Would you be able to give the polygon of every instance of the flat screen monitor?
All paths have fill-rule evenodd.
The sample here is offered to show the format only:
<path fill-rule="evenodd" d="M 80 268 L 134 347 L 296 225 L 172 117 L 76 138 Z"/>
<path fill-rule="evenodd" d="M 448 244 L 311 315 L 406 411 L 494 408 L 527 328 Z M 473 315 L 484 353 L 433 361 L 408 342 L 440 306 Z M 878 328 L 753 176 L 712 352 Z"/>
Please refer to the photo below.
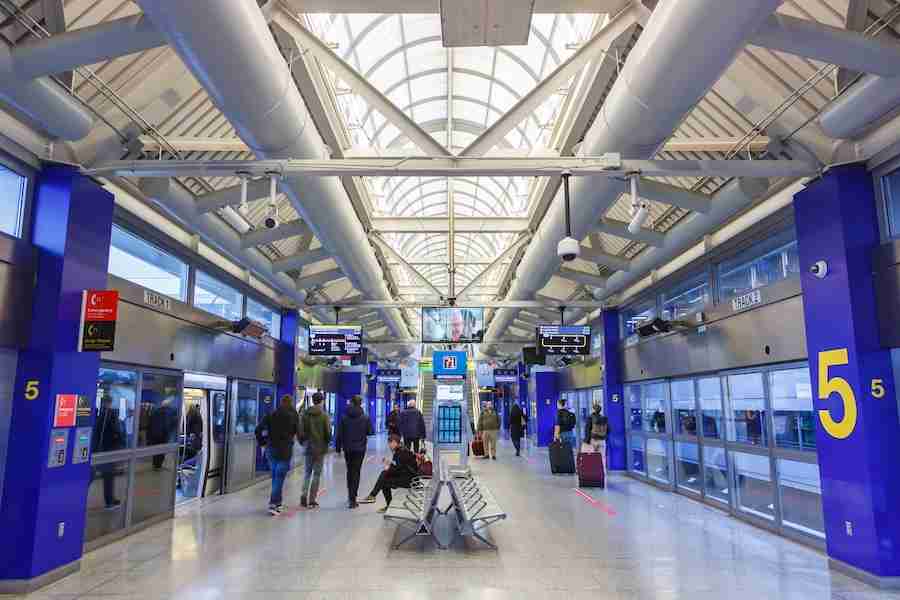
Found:
<path fill-rule="evenodd" d="M 484 319 L 483 308 L 431 307 L 423 307 L 422 312 L 422 343 L 481 343 L 483 339 Z"/>
<path fill-rule="evenodd" d="M 591 329 L 589 325 L 583 326 L 539 325 L 537 329 L 537 340 L 538 352 L 545 355 L 590 355 Z"/>
<path fill-rule="evenodd" d="M 310 325 L 309 354 L 313 356 L 354 356 L 362 353 L 362 327 L 358 325 Z"/>
<path fill-rule="evenodd" d="M 523 347 L 523 362 L 527 368 L 532 365 L 545 365 L 545 359 L 544 355 L 538 353 L 537 348 L 533 346 Z"/>

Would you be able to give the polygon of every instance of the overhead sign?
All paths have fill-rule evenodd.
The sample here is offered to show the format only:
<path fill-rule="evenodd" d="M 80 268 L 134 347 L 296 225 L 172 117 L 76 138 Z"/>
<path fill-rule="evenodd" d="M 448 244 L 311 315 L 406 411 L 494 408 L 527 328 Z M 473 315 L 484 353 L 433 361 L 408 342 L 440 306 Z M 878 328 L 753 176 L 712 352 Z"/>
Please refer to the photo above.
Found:
<path fill-rule="evenodd" d="M 61 428 L 74 427 L 76 423 L 76 411 L 78 400 L 78 396 L 74 394 L 60 394 L 56 396 L 56 402 L 54 416 L 54 428 Z"/>
<path fill-rule="evenodd" d="M 377 376 L 378 381 L 382 383 L 400 383 L 401 379 L 401 369 L 378 369 Z"/>
<path fill-rule="evenodd" d="M 84 352 L 101 352 L 114 350 L 119 293 L 115 290 L 85 290 L 82 294 L 82 306 L 79 333 L 79 339 L 78 350 Z"/>
<path fill-rule="evenodd" d="M 732 298 L 732 309 L 736 312 L 758 305 L 762 303 L 762 295 L 760 290 L 756 289 L 746 294 Z"/>
<path fill-rule="evenodd" d="M 537 329 L 537 336 L 538 352 L 547 355 L 589 355 L 591 339 L 591 326 L 540 325 Z"/>
<path fill-rule="evenodd" d="M 435 351 L 433 354 L 433 375 L 435 379 L 465 379 L 467 368 L 467 355 L 465 351 Z"/>
<path fill-rule="evenodd" d="M 509 369 L 502 369 L 498 368 L 493 370 L 494 379 L 496 383 L 515 383 L 517 380 L 517 371 L 515 368 Z"/>
<path fill-rule="evenodd" d="M 358 325 L 310 325 L 310 331 L 309 354 L 313 356 L 339 356 L 358 355 L 362 353 L 362 327 Z"/>

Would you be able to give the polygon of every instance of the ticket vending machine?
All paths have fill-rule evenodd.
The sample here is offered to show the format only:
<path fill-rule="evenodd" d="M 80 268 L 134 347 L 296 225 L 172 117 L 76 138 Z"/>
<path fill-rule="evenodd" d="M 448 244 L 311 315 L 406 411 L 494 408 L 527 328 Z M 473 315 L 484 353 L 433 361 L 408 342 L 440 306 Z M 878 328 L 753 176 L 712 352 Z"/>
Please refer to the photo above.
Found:
<path fill-rule="evenodd" d="M 464 468 L 467 464 L 470 435 L 468 402 L 466 402 L 464 384 L 460 382 L 436 383 L 436 392 L 435 405 L 432 415 L 432 434 L 436 464 L 446 465 L 451 471 L 455 466 Z"/>

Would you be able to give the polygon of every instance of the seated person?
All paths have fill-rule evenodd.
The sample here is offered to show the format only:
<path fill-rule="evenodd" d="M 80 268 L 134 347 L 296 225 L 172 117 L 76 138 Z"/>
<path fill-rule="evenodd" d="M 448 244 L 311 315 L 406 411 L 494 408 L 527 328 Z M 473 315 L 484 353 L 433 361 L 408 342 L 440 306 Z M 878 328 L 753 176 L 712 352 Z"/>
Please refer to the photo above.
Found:
<path fill-rule="evenodd" d="M 400 436 L 392 433 L 389 437 L 388 444 L 393 453 L 392 461 L 384 460 L 384 469 L 380 475 L 373 489 L 368 496 L 360 501 L 360 503 L 375 503 L 378 492 L 383 492 L 387 506 L 377 511 L 383 514 L 390 505 L 392 498 L 391 490 L 399 488 L 409 488 L 413 480 L 418 474 L 416 455 L 402 444 Z"/>

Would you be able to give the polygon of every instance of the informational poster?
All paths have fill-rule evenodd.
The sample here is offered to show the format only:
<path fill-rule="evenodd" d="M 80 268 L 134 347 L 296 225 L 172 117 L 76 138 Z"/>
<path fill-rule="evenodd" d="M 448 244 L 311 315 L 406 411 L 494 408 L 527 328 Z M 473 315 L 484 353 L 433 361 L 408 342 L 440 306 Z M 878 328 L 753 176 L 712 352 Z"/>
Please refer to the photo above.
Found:
<path fill-rule="evenodd" d="M 82 295 L 82 304 L 78 350 L 82 352 L 101 352 L 114 350 L 119 293 L 115 290 L 85 290 Z"/>
<path fill-rule="evenodd" d="M 400 388 L 418 388 L 419 372 L 419 362 L 413 358 L 408 358 L 403 362 L 401 364 L 401 371 Z"/>
<path fill-rule="evenodd" d="M 74 427 L 76 423 L 76 412 L 78 400 L 78 396 L 74 394 L 60 394 L 56 396 L 56 402 L 54 416 L 54 428 L 61 428 Z"/>

